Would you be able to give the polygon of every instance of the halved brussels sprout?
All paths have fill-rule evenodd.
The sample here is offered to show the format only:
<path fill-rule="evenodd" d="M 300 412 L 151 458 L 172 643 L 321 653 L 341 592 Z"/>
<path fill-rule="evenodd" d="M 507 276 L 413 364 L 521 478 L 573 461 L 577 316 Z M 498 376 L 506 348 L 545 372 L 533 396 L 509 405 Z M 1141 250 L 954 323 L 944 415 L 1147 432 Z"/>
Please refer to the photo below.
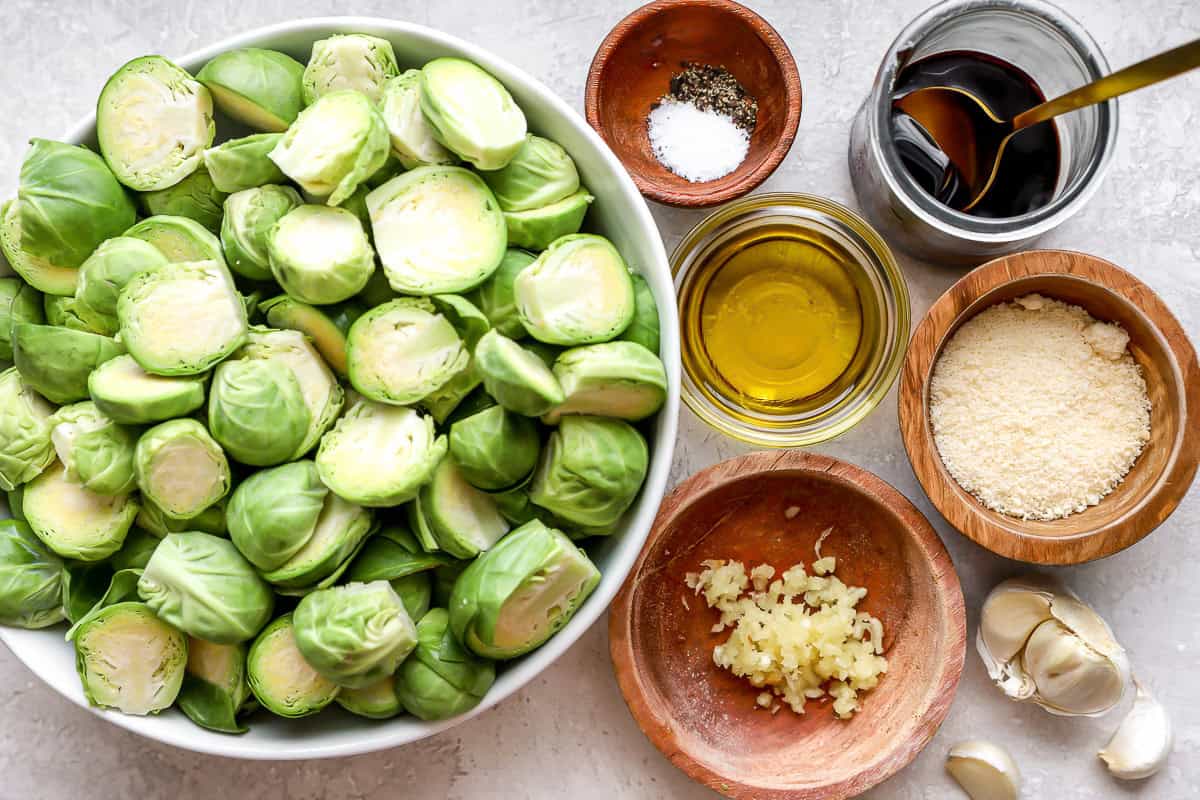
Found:
<path fill-rule="evenodd" d="M 102 241 L 118 235 L 136 220 L 136 211 L 133 202 L 101 158 L 87 148 L 35 138 L 21 167 L 17 206 L 19 215 L 20 249 L 34 258 L 63 267 L 77 268 Z M 19 273 L 22 265 L 15 258 L 12 265 Z"/>
<path fill-rule="evenodd" d="M 667 400 L 667 381 L 665 369 L 657 356 L 639 344 L 626 341 L 613 341 L 565 350 L 556 360 L 553 371 L 566 396 L 566 400 L 543 416 L 543 422 L 555 425 L 564 415 L 575 414 L 607 416 L 633 421 L 641 420 L 657 412 Z"/>
<path fill-rule="evenodd" d="M 304 70 L 302 80 L 304 104 L 312 104 L 322 97 L 339 90 L 354 90 L 367 96 L 372 103 L 380 103 L 384 82 L 400 73 L 391 43 L 385 39 L 363 34 L 334 35 L 314 42 L 309 62 Z"/>
<path fill-rule="evenodd" d="M 509 246 L 538 251 L 546 250 L 553 242 L 563 237 L 578 233 L 582 226 L 589 207 L 595 199 L 584 187 L 560 201 L 545 206 L 521 211 L 507 211 L 503 213 Z"/>
<path fill-rule="evenodd" d="M 140 239 L 152 245 L 162 253 L 170 263 L 198 261 L 213 261 L 224 264 L 223 252 L 220 241 L 212 232 L 196 221 L 183 216 L 157 215 L 142 220 L 124 232 L 123 236 Z"/>
<path fill-rule="evenodd" d="M 135 467 L 139 489 L 168 516 L 175 519 L 187 519 L 195 516 L 224 497 L 229 492 L 231 477 L 228 462 L 222 449 L 200 422 L 188 417 L 161 423 L 145 431 L 139 439 L 135 450 Z"/>
<path fill-rule="evenodd" d="M 577 192 L 580 186 L 579 176 L 573 160 L 561 146 L 550 140 L 528 133 L 523 143 L 510 162 L 498 171 L 485 172 L 482 176 L 492 190 L 504 211 L 521 211 L 543 207 L 561 200 Z"/>
<path fill-rule="evenodd" d="M 338 705 L 350 713 L 370 719 L 389 719 L 404 712 L 396 693 L 396 681 L 394 675 L 389 675 L 365 687 L 357 689 L 343 688 L 335 699 Z"/>
<path fill-rule="evenodd" d="M 514 414 L 499 406 L 494 406 L 458 421 L 450 427 L 449 450 L 463 477 L 475 487 L 488 491 L 504 490 L 518 484 L 531 473 L 537 463 L 540 441 L 537 425 L 529 418 Z"/>
<path fill-rule="evenodd" d="M 82 683 L 84 694 L 92 705 L 134 715 L 156 714 L 174 703 L 182 683 L 188 656 L 187 641 L 182 633 L 157 617 L 147 605 L 136 602 L 122 602 L 105 608 L 79 626 L 74 637 L 77 669 Z"/>
<path fill-rule="evenodd" d="M 438 142 L 420 107 L 420 70 L 410 69 L 398 76 L 389 79 L 384 85 L 382 91 L 381 111 L 389 132 L 393 152 L 405 169 L 438 164 L 452 164 L 458 159 Z"/>
<path fill-rule="evenodd" d="M 316 465 L 322 480 L 332 491 L 350 502 L 369 507 L 386 507 L 398 505 L 412 499 L 421 485 L 428 481 L 447 448 L 445 437 L 435 435 L 434 420 L 410 408 L 382 404 L 367 400 L 358 404 L 339 420 L 323 438 L 316 456 Z"/>
<path fill-rule="evenodd" d="M 145 192 L 140 195 L 140 202 L 147 215 L 160 215 L 177 216 L 192 219 L 214 233 L 219 230 L 223 211 L 222 206 L 229 191 L 218 187 L 208 170 L 202 162 L 195 171 L 174 185 L 151 192 Z"/>
<path fill-rule="evenodd" d="M 15 367 L 0 372 L 0 489 L 9 492 L 37 476 L 54 461 L 55 455 L 51 440 L 52 416 L 55 409 L 23 380 Z"/>
<path fill-rule="evenodd" d="M 395 581 L 412 575 L 433 570 L 438 567 L 453 562 L 451 558 L 441 553 L 424 551 L 414 534 L 401 524 L 394 524 L 386 527 L 370 538 L 347 571 L 346 577 L 349 582 L 369 582 L 379 580 Z M 421 616 L 410 611 L 410 616 L 416 619 Z"/>
<path fill-rule="evenodd" d="M 53 326 L 102 335 L 113 335 L 104 331 L 98 330 L 87 323 L 79 312 L 80 304 L 75 297 L 52 295 L 43 295 L 43 302 L 44 317 L 47 324 Z"/>
<path fill-rule="evenodd" d="M 416 512 L 421 518 L 420 522 L 434 539 L 440 549 L 457 558 L 472 558 L 491 547 L 509 531 L 509 524 L 500 514 L 491 496 L 477 489 L 466 481 L 452 457 L 446 456 L 439 464 L 430 483 L 422 487 Z"/>
<path fill-rule="evenodd" d="M 443 385 L 467 366 L 469 355 L 453 326 L 445 317 L 437 313 L 429 300 L 421 298 L 401 298 L 376 307 L 365 313 L 351 326 L 348 337 L 348 369 L 353 387 L 365 397 L 382 403 L 405 405 L 417 402 Z"/>
<path fill-rule="evenodd" d="M 635 272 L 631 277 L 634 289 L 635 307 L 632 321 L 618 339 L 640 344 L 652 353 L 658 355 L 660 346 L 660 325 L 655 298 L 646 280 Z"/>
<path fill-rule="evenodd" d="M 46 548 L 25 522 L 12 519 L 0 520 L 0 624 L 32 629 L 43 628 L 63 620 L 63 562 Z"/>
<path fill-rule="evenodd" d="M 495 668 L 492 662 L 474 656 L 457 641 L 450 628 L 450 616 L 447 610 L 436 607 L 422 617 L 417 626 L 418 645 L 401 666 L 396 677 L 396 694 L 405 710 L 421 719 L 429 721 L 445 719 L 465 712 L 478 705 L 494 682 Z"/>
<path fill-rule="evenodd" d="M 322 357 L 334 371 L 343 377 L 348 377 L 348 370 L 346 349 L 347 343 L 346 335 L 350 327 L 363 313 L 362 307 L 352 301 L 331 307 L 319 308 L 299 301 L 286 295 L 280 295 L 260 304 L 259 309 L 265 313 L 267 322 L 272 327 L 298 331 L 308 336 Z"/>
<path fill-rule="evenodd" d="M 75 402 L 88 397 L 87 380 L 91 371 L 108 360 L 124 353 L 122 344 L 109 337 L 62 327 L 24 323 L 18 323 L 12 327 L 11 334 L 14 364 L 25 381 L 50 401 L 59 404 Z"/>
<path fill-rule="evenodd" d="M 273 592 L 229 540 L 201 532 L 171 533 L 158 545 L 138 582 L 138 595 L 162 619 L 188 634 L 218 644 L 234 644 L 252 639 L 270 621 L 274 603 Z"/>
<path fill-rule="evenodd" d="M 353 194 L 356 188 L 385 164 L 390 144 L 386 127 L 380 114 L 366 95 L 355 91 L 337 91 L 325 95 L 302 111 L 270 156 L 280 169 L 307 192 L 317 197 L 326 198 L 329 205 L 339 205 Z"/>
<path fill-rule="evenodd" d="M 149 498 L 142 496 L 141 506 L 136 519 L 136 524 L 160 539 L 171 533 L 194 531 L 204 532 L 219 536 L 227 536 L 224 499 L 205 509 L 194 517 L 183 519 L 177 519 L 169 516 Z"/>
<path fill-rule="evenodd" d="M 247 660 L 247 675 L 250 688 L 258 702 L 271 713 L 287 718 L 299 718 L 315 714 L 330 704 L 339 693 L 340 687 L 317 672 L 305 659 L 297 648 L 291 613 L 280 617 L 268 625 L 258 636 L 250 648 Z"/>
<path fill-rule="evenodd" d="M 489 331 L 491 326 L 486 317 L 475 304 L 463 296 L 455 294 L 439 294 L 429 297 L 435 308 L 449 321 L 466 345 L 468 350 L 473 350 L 480 338 Z"/>
<path fill-rule="evenodd" d="M 357 217 L 346 209 L 315 205 L 302 205 L 290 211 L 275 224 L 268 236 L 268 252 L 272 274 L 288 295 L 303 302 L 321 305 L 340 302 L 353 296 L 363 289 L 374 270 L 374 253 L 366 233 Z"/>
<path fill-rule="evenodd" d="M 136 518 L 135 524 L 130 530 L 120 550 L 110 558 L 108 564 L 114 572 L 126 570 L 143 570 L 162 538 L 138 527 Z M 142 513 L 139 508 L 139 518 Z"/>
<path fill-rule="evenodd" d="M 223 264 L 215 261 L 174 263 L 154 271 L 135 276 L 121 292 L 118 304 L 121 340 L 144 371 L 165 376 L 194 375 L 206 371 L 236 350 L 247 338 L 247 320 L 245 307 L 229 273 Z"/>
<path fill-rule="evenodd" d="M 291 210 L 302 205 L 303 200 L 296 190 L 288 186 L 268 185 L 237 192 L 229 196 L 225 202 L 220 241 L 230 268 L 244 277 L 254 280 L 272 280 L 267 243 L 272 227 Z"/>
<path fill-rule="evenodd" d="M 473 652 L 486 658 L 507 659 L 522 655 L 538 647 L 565 625 L 599 582 L 600 573 L 584 552 L 562 533 L 534 520 L 515 530 L 469 565 L 455 583 L 449 606 L 450 625 L 457 639 Z"/>
<path fill-rule="evenodd" d="M 421 404 L 439 425 L 445 423 L 467 398 L 478 389 L 482 380 L 474 365 L 473 358 L 468 360 L 468 365 L 441 387 L 423 398 Z"/>
<path fill-rule="evenodd" d="M 294 121 L 304 105 L 301 86 L 301 80 L 304 70 L 303 65 L 284 53 L 260 48 L 242 48 L 221 53 L 208 62 L 197 74 L 197 79 L 209 89 L 218 108 L 228 116 L 256 130 L 282 132 Z"/>
<path fill-rule="evenodd" d="M 91 562 L 103 560 L 119 550 L 138 512 L 138 504 L 131 495 L 110 496 L 97 494 L 68 478 L 62 464 L 54 464 L 27 484 L 22 495 L 22 511 L 31 528 L 50 549 L 62 557 Z"/>
<path fill-rule="evenodd" d="M 292 370 L 278 360 L 239 359 L 225 362 L 217 366 L 209 395 L 208 412 L 208 426 L 212 435 L 227 453 L 241 463 L 254 466 L 271 466 L 291 459 L 306 439 L 311 423 L 311 416 L 298 380 Z"/>
<path fill-rule="evenodd" d="M 0 250 L 14 271 L 36 290 L 50 294 L 65 296 L 74 296 L 78 275 L 78 268 L 56 264 L 27 252 L 22 244 L 20 201 L 12 200 L 0 207 L 0 214 L 3 218 L 0 225 Z"/>
<path fill-rule="evenodd" d="M 589 234 L 578 234 L 557 239 L 535 262 L 520 273 L 514 283 L 519 316 L 524 326 L 535 339 L 552 344 L 567 345 L 587 344 L 611 340 L 627 328 L 634 314 L 634 293 L 629 271 L 615 247 L 605 238 Z"/>
<path fill-rule="evenodd" d="M 119 355 L 98 366 L 88 377 L 88 390 L 93 401 L 104 414 L 120 424 L 147 424 L 185 416 L 204 404 L 204 376 L 168 377 L 146 373 L 130 355 Z"/>
<path fill-rule="evenodd" d="M 204 163 L 212 182 L 218 190 L 227 193 L 234 193 L 271 184 L 280 184 L 285 180 L 285 176 L 276 164 L 269 158 L 269 154 L 283 138 L 283 133 L 261 133 L 230 140 L 203 152 Z"/>
<path fill-rule="evenodd" d="M 477 305 L 487 318 L 491 326 L 505 336 L 515 339 L 525 337 L 526 332 L 517 312 L 514 290 L 514 284 L 518 274 L 535 261 L 536 256 L 523 250 L 510 248 L 506 252 L 499 266 L 492 276 L 473 293 Z"/>
<path fill-rule="evenodd" d="M 312 537 L 329 491 L 322 481 L 313 461 L 298 461 L 254 473 L 233 491 L 227 510 L 226 518 L 231 539 L 240 552 L 259 570 L 268 571 L 278 569 L 301 550 Z"/>
<path fill-rule="evenodd" d="M 642 435 L 626 422 L 613 418 L 589 416 L 564 416 L 557 430 L 551 433 L 529 490 L 532 501 L 570 523 L 591 528 L 606 528 L 615 524 L 632 503 L 644 481 L 648 465 L 648 447 Z"/>
<path fill-rule="evenodd" d="M 459 58 L 443 57 L 427 62 L 421 70 L 420 106 L 438 141 L 448 149 L 481 170 L 497 170 L 507 165 L 523 144 L 527 128 L 525 116 L 505 87 L 494 77 L 473 63 Z"/>
<path fill-rule="evenodd" d="M 208 90 L 188 73 L 163 57 L 151 55 L 135 59 L 120 67 L 107 81 L 98 99 L 96 132 L 101 152 L 115 175 L 126 186 L 142 192 L 164 189 L 177 183 L 195 171 L 200 164 L 202 151 L 212 144 L 215 132 L 212 98 Z"/>
<path fill-rule="evenodd" d="M 26 323 L 38 324 L 44 321 L 43 296 L 20 278 L 12 277 L 0 278 L 0 361 L 11 361 L 13 356 L 11 344 L 11 329 L 15 324 Z"/>
<path fill-rule="evenodd" d="M 167 257 L 155 246 L 139 238 L 120 236 L 104 241 L 87 259 L 81 267 L 75 296 L 77 314 L 96 332 L 111 336 L 119 331 L 117 312 L 118 299 L 121 291 L 137 274 L 158 270 L 169 263 Z"/>
<path fill-rule="evenodd" d="M 372 191 L 366 198 L 376 247 L 390 285 L 397 292 L 421 295 L 461 292 L 477 286 L 495 271 L 505 254 L 506 238 L 503 218 L 493 195 L 479 176 L 464 168 L 448 166 L 417 167 L 396 177 Z"/>
<path fill-rule="evenodd" d="M 247 646 L 243 643 L 235 644 L 218 644 L 189 636 L 187 666 L 181 690 L 177 699 L 178 706 L 194 723 L 206 729 L 226 733 L 243 733 L 247 729 L 238 723 L 237 716 L 250 696 L 246 673 Z"/>
<path fill-rule="evenodd" d="M 89 400 L 60 408 L 52 418 L 51 440 L 69 479 L 78 481 L 86 488 L 96 493 L 106 495 L 123 495 L 135 489 L 134 456 L 136 437 L 132 431 L 117 424 L 105 415 Z"/>
<path fill-rule="evenodd" d="M 326 579 L 345 569 L 371 531 L 373 524 L 372 514 L 368 509 L 346 502 L 331 491 L 326 497 L 311 536 L 299 551 L 278 568 L 265 572 L 262 576 L 269 582 L 286 590 L 301 590 L 316 586 Z"/>
<path fill-rule="evenodd" d="M 513 412 L 527 416 L 540 416 L 564 401 L 565 395 L 549 367 L 535 354 L 517 343 L 493 330 L 484 336 L 476 347 L 474 355 L 475 367 L 483 379 L 484 387 L 499 405 Z"/>

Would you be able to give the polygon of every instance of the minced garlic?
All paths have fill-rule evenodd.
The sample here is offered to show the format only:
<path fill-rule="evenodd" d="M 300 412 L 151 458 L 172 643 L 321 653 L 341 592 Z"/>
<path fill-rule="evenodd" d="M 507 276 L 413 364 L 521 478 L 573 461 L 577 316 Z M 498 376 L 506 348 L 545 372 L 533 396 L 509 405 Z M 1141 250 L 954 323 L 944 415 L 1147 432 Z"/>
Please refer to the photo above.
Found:
<path fill-rule="evenodd" d="M 811 575 L 798 563 L 775 578 L 775 568 L 763 563 L 747 572 L 742 562 L 706 559 L 703 571 L 685 575 L 686 584 L 722 615 L 712 630 L 716 633 L 732 627 L 728 640 L 713 649 L 714 663 L 764 690 L 755 700 L 762 709 L 772 706 L 772 695 L 782 698 L 796 714 L 803 714 L 806 700 L 832 696 L 834 712 L 840 717 L 849 717 L 860 708 L 859 692 L 874 688 L 888 668 L 883 652 L 883 629 L 880 620 L 855 608 L 868 591 L 864 588 L 848 586 L 833 574 L 837 561 L 832 555 L 815 561 Z"/>

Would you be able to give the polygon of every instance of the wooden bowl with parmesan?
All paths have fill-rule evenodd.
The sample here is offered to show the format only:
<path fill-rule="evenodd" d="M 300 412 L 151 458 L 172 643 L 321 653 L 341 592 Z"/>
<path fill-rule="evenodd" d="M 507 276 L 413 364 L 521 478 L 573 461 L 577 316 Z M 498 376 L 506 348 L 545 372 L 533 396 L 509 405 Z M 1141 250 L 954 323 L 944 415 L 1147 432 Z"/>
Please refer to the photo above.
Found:
<path fill-rule="evenodd" d="M 948 552 L 925 517 L 894 488 L 865 470 L 823 455 L 794 450 L 751 454 L 717 464 L 685 480 L 663 502 L 648 541 L 609 614 L 610 650 L 619 686 L 635 719 L 650 740 L 684 773 L 727 797 L 766 800 L 833 800 L 856 796 L 905 767 L 931 739 L 949 710 L 964 663 L 966 625 L 962 592 Z"/>
<path fill-rule="evenodd" d="M 970 272 L 937 300 L 913 333 L 901 378 L 898 418 L 912 468 L 935 507 L 960 532 L 996 554 L 1031 563 L 1067 565 L 1108 556 L 1139 541 L 1165 520 L 1184 497 L 1200 462 L 1200 374 L 1196 354 L 1179 322 L 1151 288 L 1111 262 L 1081 253 L 1047 250 L 1020 253 L 991 261 Z"/>

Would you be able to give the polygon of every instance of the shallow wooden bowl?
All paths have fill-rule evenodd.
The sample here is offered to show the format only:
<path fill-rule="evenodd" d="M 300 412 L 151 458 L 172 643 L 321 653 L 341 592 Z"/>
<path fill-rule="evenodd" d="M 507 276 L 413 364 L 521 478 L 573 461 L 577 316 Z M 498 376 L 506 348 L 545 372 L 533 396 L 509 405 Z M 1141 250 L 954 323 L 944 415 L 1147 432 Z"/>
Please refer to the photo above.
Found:
<path fill-rule="evenodd" d="M 901 378 L 899 417 L 904 443 L 913 469 L 935 507 L 960 532 L 995 553 L 1021 561 L 1043 564 L 1075 564 L 1107 556 L 1141 540 L 1169 516 L 1187 492 L 1200 462 L 1200 375 L 1196 354 L 1181 326 L 1162 301 L 1147 285 L 1112 263 L 1090 255 L 1065 251 L 1045 250 L 1020 253 L 990 261 L 966 275 L 935 302 L 912 336 Z M 1129 350 L 1142 368 L 1152 406 L 1150 440 L 1125 480 L 1096 506 L 1055 521 L 1026 521 L 991 511 L 959 486 L 945 469 L 934 444 L 928 414 L 930 377 L 943 345 L 962 324 L 984 308 L 1034 292 L 1079 305 L 1099 320 L 1119 323 L 1130 334 Z"/>
<path fill-rule="evenodd" d="M 618 156 L 645 197 L 679 207 L 708 207 L 745 195 L 764 181 L 776 168 L 789 151 L 799 123 L 802 101 L 800 81 L 794 60 L 782 38 L 761 16 L 730 0 L 658 0 L 636 10 L 620 22 L 602 42 L 592 62 L 586 83 L 585 108 L 587 119 Z M 670 78 L 681 69 L 682 62 L 697 62 L 726 67 L 758 102 L 758 118 L 745 161 L 731 173 L 715 181 L 692 183 L 664 168 L 654 156 L 648 139 L 646 119 L 654 103 L 669 91 Z"/>
<path fill-rule="evenodd" d="M 831 800 L 857 795 L 903 768 L 929 741 L 947 713 L 962 670 L 965 646 L 965 618 L 962 592 L 949 555 L 927 520 L 906 498 L 875 475 L 830 457 L 795 450 L 750 454 L 715 465 L 687 479 L 665 499 L 643 551 L 610 612 L 610 650 L 621 691 L 640 728 L 669 759 L 692 778 L 729 797 L 762 800 Z M 835 718 L 828 701 L 810 701 L 803 717 L 784 708 L 774 715 L 755 706 L 758 689 L 712 664 L 712 649 L 729 635 L 710 632 L 718 617 L 683 582 L 706 559 L 738 559 L 748 567 L 770 562 L 779 572 L 798 562 L 812 564 L 817 536 L 832 526 L 821 553 L 838 557 L 837 576 L 870 591 L 859 607 L 883 621 L 889 671 L 876 689 L 863 695 L 863 709 L 848 721 Z"/>

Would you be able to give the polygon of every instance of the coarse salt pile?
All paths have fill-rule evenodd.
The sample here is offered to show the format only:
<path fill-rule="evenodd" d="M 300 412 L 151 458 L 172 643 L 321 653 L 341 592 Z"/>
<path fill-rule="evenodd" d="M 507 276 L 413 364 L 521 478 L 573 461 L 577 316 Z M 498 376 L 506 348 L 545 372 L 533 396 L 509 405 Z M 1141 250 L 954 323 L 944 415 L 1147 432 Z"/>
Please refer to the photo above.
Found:
<path fill-rule="evenodd" d="M 691 182 L 703 182 L 717 179 L 731 173 L 742 163 L 749 149 L 749 133 L 736 125 L 731 117 L 711 110 L 701 110 L 691 103 L 665 98 L 651 112 L 648 119 L 649 139 L 655 156 L 667 169 Z"/>

